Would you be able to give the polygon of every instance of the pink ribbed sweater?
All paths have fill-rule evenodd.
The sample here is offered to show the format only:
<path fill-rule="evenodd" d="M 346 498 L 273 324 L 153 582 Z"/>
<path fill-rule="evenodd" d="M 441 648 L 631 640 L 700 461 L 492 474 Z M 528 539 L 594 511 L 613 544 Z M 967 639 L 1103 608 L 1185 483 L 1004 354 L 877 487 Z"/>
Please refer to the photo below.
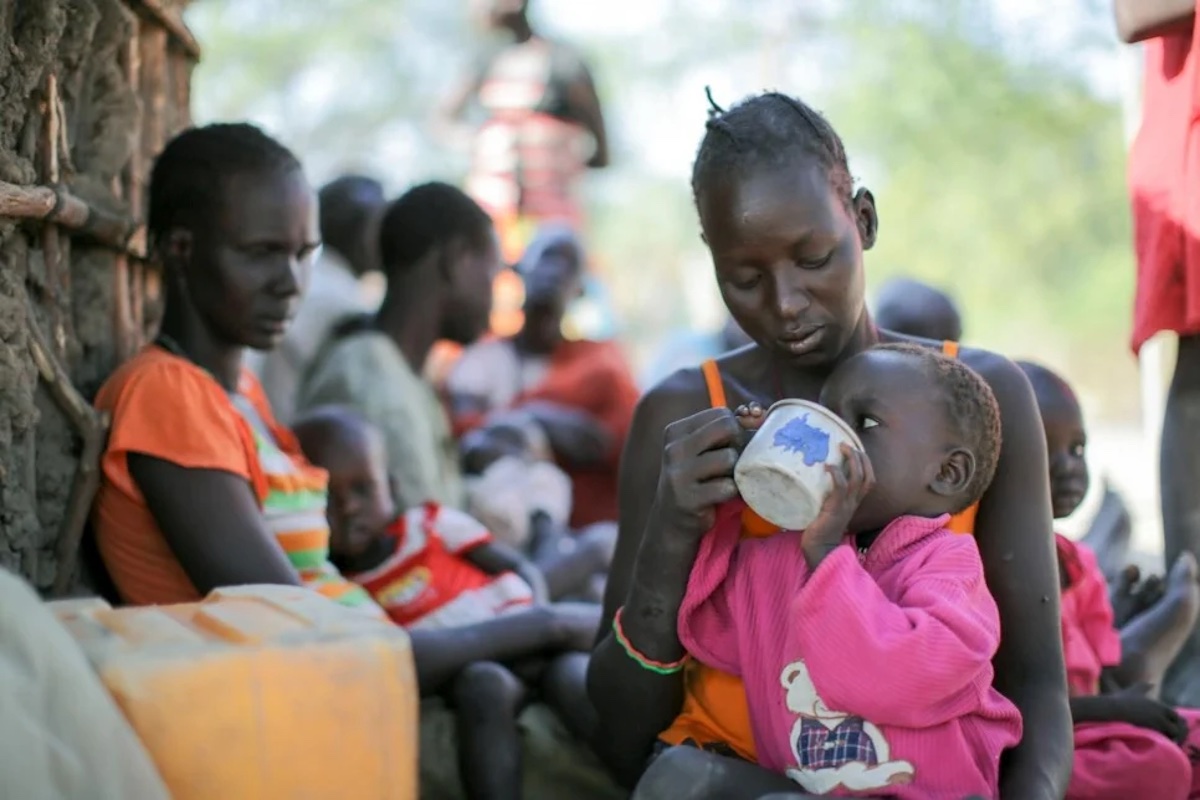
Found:
<path fill-rule="evenodd" d="M 982 565 L 973 538 L 946 531 L 947 518 L 903 517 L 891 523 L 861 557 L 850 537 L 811 572 L 803 558 L 799 532 L 783 532 L 767 538 L 742 538 L 739 524 L 744 503 L 735 501 L 720 508 L 715 526 L 704 538 L 679 615 L 679 637 L 691 655 L 703 663 L 744 679 L 759 761 L 765 767 L 788 775 L 810 793 L 838 796 L 864 795 L 922 800 L 959 800 L 971 794 L 996 797 L 1000 754 L 1021 739 L 1021 720 L 1016 707 L 992 688 L 992 659 L 1000 640 L 998 610 L 985 585 Z"/>

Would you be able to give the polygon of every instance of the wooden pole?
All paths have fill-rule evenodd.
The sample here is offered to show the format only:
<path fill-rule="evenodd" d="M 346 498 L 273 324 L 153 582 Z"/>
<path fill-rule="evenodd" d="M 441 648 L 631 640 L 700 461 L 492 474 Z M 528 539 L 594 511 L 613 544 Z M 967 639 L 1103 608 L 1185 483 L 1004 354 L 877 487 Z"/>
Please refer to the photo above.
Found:
<path fill-rule="evenodd" d="M 63 188 L 48 186 L 23 186 L 0 181 L 0 217 L 36 220 L 55 223 L 61 227 L 89 238 L 99 243 L 140 257 L 144 257 L 145 229 L 132 219 L 115 215 L 94 207 Z"/>
<path fill-rule="evenodd" d="M 150 20 L 158 27 L 169 33 L 172 39 L 194 60 L 198 60 L 200 56 L 200 46 L 190 31 L 175 12 L 171 11 L 162 0 L 130 0 L 129 4 L 140 13 L 140 17 Z"/>
<path fill-rule="evenodd" d="M 137 38 L 139 66 L 136 90 L 141 99 L 142 121 L 140 133 L 139 152 L 152 159 L 165 146 L 169 131 L 168 110 L 168 95 L 171 85 L 169 73 L 171 40 L 170 29 L 156 24 L 141 24 Z M 131 264 L 132 315 L 139 337 L 139 345 L 147 333 L 146 298 L 148 265 L 139 261 Z M 142 198 L 139 183 L 136 200 L 140 203 Z"/>
<path fill-rule="evenodd" d="M 45 273 L 45 291 L 50 311 L 51 327 L 51 341 L 59 346 L 55 351 L 61 356 L 65 351 L 67 337 L 62 310 L 62 303 L 70 304 L 69 277 L 69 265 L 64 265 L 58 226 L 52 220 L 43 225 L 41 240 Z M 60 185 L 61 177 L 59 155 L 60 134 L 59 99 L 57 76 L 51 71 L 46 78 L 42 108 L 43 115 L 42 138 L 40 145 L 42 160 L 42 182 L 52 186 Z"/>
<path fill-rule="evenodd" d="M 55 550 L 58 561 L 53 591 L 56 596 L 64 595 L 73 581 L 79 546 L 86 521 L 100 481 L 100 458 L 105 445 L 110 418 L 108 414 L 96 411 L 76 390 L 60 361 L 56 358 L 38 324 L 33 304 L 26 293 L 25 300 L 26 324 L 30 354 L 51 396 L 82 437 L 83 447 L 56 539 Z"/>

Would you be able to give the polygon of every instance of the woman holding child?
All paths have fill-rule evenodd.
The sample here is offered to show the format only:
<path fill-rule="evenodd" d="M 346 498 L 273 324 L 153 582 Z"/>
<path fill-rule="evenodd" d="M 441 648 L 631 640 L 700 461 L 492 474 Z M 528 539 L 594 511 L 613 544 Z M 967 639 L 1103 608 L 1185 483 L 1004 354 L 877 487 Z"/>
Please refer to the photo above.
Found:
<path fill-rule="evenodd" d="M 739 678 L 688 658 L 679 636 L 680 610 L 703 536 L 717 521 L 715 509 L 737 495 L 731 475 L 744 433 L 730 407 L 793 397 L 817 401 L 833 369 L 874 345 L 904 338 L 875 328 L 865 308 L 862 252 L 874 244 L 879 222 L 870 192 L 854 189 L 842 143 L 829 124 L 806 104 L 775 93 L 757 96 L 711 118 L 694 166 L 693 192 L 722 295 L 733 317 L 756 343 L 698 369 L 682 370 L 652 389 L 638 407 L 622 464 L 619 545 L 609 582 L 602 635 L 591 660 L 590 693 L 602 719 L 596 746 L 624 781 L 638 786 L 634 797 L 748 798 L 799 790 L 790 779 L 758 766 L 746 691 Z M 1010 361 L 982 350 L 963 350 L 959 358 L 987 382 L 998 406 L 1004 444 L 982 500 L 949 521 L 951 530 L 973 533 L 999 614 L 1001 637 L 995 663 L 995 687 L 1018 708 L 1024 723 L 1024 737 L 1007 754 L 1000 774 L 1000 796 L 1025 800 L 1063 797 L 1071 762 L 1071 728 L 1059 627 L 1057 578 L 1045 468 L 1046 452 L 1037 407 L 1025 377 Z M 775 532 L 751 516 L 742 519 L 743 537 Z M 875 663 L 847 663 L 869 686 Z"/>

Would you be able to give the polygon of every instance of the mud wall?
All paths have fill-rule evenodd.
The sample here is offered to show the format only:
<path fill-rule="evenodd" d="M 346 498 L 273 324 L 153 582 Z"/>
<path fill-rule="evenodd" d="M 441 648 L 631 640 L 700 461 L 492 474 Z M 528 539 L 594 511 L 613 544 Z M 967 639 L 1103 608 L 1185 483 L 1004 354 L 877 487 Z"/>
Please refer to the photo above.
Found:
<path fill-rule="evenodd" d="M 89 401 L 105 377 L 146 338 L 156 319 L 157 275 L 143 260 L 144 248 L 136 234 L 149 163 L 167 136 L 188 124 L 188 87 L 195 45 L 168 30 L 182 3 L 105 0 L 0 0 L 0 171 L 0 181 L 13 187 L 54 186 L 87 204 L 93 212 L 128 221 L 130 237 L 103 242 L 81 230 L 29 214 L 0 215 L 0 566 L 19 572 L 47 592 L 58 578 L 64 520 L 80 462 L 82 425 L 63 400 L 63 385 L 55 392 L 34 358 L 31 340 L 39 335 L 77 396 Z"/>

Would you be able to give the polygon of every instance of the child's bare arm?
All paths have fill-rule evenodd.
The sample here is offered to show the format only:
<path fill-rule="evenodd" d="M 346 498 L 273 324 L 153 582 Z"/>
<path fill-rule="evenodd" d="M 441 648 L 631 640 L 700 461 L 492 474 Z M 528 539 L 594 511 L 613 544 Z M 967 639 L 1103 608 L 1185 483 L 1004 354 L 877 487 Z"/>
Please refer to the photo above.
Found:
<path fill-rule="evenodd" d="M 530 560 L 514 549 L 501 543 L 493 541 L 473 548 L 465 553 L 463 557 L 488 574 L 496 575 L 511 571 L 527 582 L 532 589 L 535 602 L 540 604 L 547 602 L 549 596 L 545 576 Z"/>
<path fill-rule="evenodd" d="M 461 628 L 409 631 L 420 692 L 424 697 L 437 694 L 468 664 L 478 661 L 508 662 L 549 651 L 588 650 L 594 640 L 600 619 L 599 605 L 576 603 L 561 603 L 527 609 Z"/>

